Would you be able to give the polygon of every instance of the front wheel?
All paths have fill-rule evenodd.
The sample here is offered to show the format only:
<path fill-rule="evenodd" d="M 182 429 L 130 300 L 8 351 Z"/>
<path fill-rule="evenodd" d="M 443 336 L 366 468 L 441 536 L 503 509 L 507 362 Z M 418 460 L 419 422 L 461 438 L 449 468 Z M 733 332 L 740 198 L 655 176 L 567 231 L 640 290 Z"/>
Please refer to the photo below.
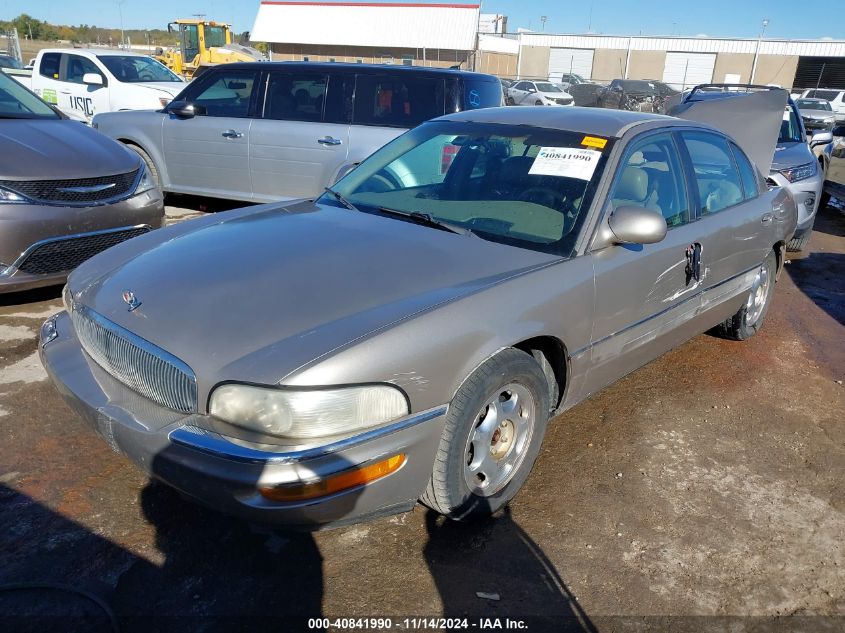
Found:
<path fill-rule="evenodd" d="M 150 156 L 145 150 L 138 146 L 127 142 L 125 146 L 139 155 L 144 162 L 148 172 L 153 180 L 157 188 L 161 193 L 162 189 L 160 175 L 154 162 Z"/>
<path fill-rule="evenodd" d="M 515 104 L 515 102 L 513 98 L 509 96 L 506 99 L 506 105 L 509 106 L 514 106 Z"/>
<path fill-rule="evenodd" d="M 446 422 L 429 484 L 421 499 L 429 508 L 455 519 L 489 515 L 500 509 L 514 497 L 526 480 L 537 457 L 544 436 L 550 409 L 547 379 L 541 367 L 531 355 L 510 347 L 491 358 L 474 371 L 459 389 L 449 407 Z"/>
<path fill-rule="evenodd" d="M 717 333 L 725 338 L 736 340 L 746 340 L 755 334 L 761 328 L 770 304 L 774 289 L 777 261 L 774 251 L 771 251 L 756 272 L 746 301 L 737 313 L 725 321 L 717 327 Z"/>

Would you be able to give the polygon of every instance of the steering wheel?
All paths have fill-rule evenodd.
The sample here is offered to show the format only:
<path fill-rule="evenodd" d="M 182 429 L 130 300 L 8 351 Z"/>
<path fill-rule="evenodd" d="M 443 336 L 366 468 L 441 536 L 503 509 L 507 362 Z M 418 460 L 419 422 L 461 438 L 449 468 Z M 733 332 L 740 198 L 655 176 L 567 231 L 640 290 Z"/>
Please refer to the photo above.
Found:
<path fill-rule="evenodd" d="M 564 220 L 562 235 L 565 236 L 572 230 L 578 217 L 578 210 L 570 199 L 565 195 L 556 190 L 549 187 L 538 186 L 526 189 L 519 197 L 519 201 L 531 202 L 561 212 Z"/>
<path fill-rule="evenodd" d="M 147 81 L 155 81 L 156 79 L 154 75 L 151 72 L 147 71 L 143 71 L 138 73 L 138 79 L 139 79 Z"/>

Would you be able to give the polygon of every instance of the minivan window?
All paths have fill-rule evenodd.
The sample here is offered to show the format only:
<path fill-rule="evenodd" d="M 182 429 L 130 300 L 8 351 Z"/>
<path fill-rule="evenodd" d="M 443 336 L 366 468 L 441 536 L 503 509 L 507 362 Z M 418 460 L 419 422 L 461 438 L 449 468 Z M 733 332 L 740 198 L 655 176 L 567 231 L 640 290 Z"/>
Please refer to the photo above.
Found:
<path fill-rule="evenodd" d="M 198 107 L 198 114 L 215 117 L 226 117 L 245 118 L 249 116 L 250 104 L 257 73 L 255 71 L 233 69 L 216 73 L 206 81 L 191 85 L 183 98 Z"/>
<path fill-rule="evenodd" d="M 45 53 L 42 57 L 39 69 L 40 75 L 53 79 L 59 79 L 61 55 L 60 53 Z"/>
<path fill-rule="evenodd" d="M 328 78 L 327 74 L 319 73 L 279 73 L 275 72 L 270 74 L 267 89 L 264 117 L 268 119 L 299 121 L 320 121 L 322 117 Z"/>
<path fill-rule="evenodd" d="M 744 153 L 735 144 L 731 143 L 731 149 L 740 174 L 744 192 L 744 196 L 746 200 L 757 197 L 758 193 L 758 180 L 753 166 Z"/>
<path fill-rule="evenodd" d="M 423 122 L 445 114 L 444 79 L 435 77 L 393 77 L 374 75 L 358 75 L 356 83 L 354 113 L 354 124 L 393 127 L 412 128 Z"/>
<path fill-rule="evenodd" d="M 701 211 L 705 215 L 711 214 L 736 204 L 743 200 L 742 187 L 739 174 L 733 161 L 726 139 L 715 134 L 703 132 L 682 132 L 682 137 L 690 156 L 694 171 Z"/>
<path fill-rule="evenodd" d="M 474 79 L 468 79 L 463 81 L 462 102 L 462 110 L 470 110 L 479 108 L 501 106 L 503 95 L 500 82 L 485 81 L 481 81 Z"/>
<path fill-rule="evenodd" d="M 56 119 L 60 118 L 53 109 L 36 96 L 22 86 L 15 80 L 0 71 L 0 118 L 17 119 Z"/>
<path fill-rule="evenodd" d="M 813 90 L 809 90 L 807 95 L 805 95 L 806 97 L 822 99 L 829 101 L 835 100 L 839 94 L 839 91 L 831 90 L 815 89 Z"/>
<path fill-rule="evenodd" d="M 102 77 L 102 73 L 98 67 L 90 60 L 84 57 L 77 55 L 67 55 L 67 61 L 65 81 L 72 83 L 83 84 L 83 79 L 85 74 L 96 74 Z"/>

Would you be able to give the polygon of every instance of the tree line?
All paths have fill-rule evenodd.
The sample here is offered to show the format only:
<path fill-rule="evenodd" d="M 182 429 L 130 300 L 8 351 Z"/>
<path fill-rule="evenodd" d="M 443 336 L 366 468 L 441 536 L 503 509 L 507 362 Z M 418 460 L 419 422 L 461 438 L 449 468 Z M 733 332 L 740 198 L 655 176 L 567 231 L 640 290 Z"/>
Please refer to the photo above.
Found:
<path fill-rule="evenodd" d="M 8 21 L 0 20 L 0 33 L 4 33 L 16 27 L 21 40 L 28 39 L 52 41 L 63 40 L 83 44 L 91 44 L 96 43 L 117 45 L 121 38 L 121 30 L 117 28 L 106 28 L 83 24 L 77 26 L 63 25 L 55 25 L 32 17 L 27 14 L 22 14 Z M 177 44 L 177 37 L 175 33 L 170 33 L 165 29 L 142 30 L 138 29 L 124 29 L 124 35 L 135 45 L 145 44 L 170 46 Z"/>

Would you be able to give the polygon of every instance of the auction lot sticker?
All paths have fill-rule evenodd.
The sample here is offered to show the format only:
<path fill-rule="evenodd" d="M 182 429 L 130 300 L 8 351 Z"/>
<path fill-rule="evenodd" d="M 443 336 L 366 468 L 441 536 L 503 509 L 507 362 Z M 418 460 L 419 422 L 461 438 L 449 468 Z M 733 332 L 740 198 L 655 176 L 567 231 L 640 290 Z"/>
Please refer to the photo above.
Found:
<path fill-rule="evenodd" d="M 546 175 L 573 178 L 589 181 L 592 177 L 598 161 L 601 156 L 601 152 L 592 149 L 570 148 L 541 147 L 529 171 L 530 175 Z"/>

